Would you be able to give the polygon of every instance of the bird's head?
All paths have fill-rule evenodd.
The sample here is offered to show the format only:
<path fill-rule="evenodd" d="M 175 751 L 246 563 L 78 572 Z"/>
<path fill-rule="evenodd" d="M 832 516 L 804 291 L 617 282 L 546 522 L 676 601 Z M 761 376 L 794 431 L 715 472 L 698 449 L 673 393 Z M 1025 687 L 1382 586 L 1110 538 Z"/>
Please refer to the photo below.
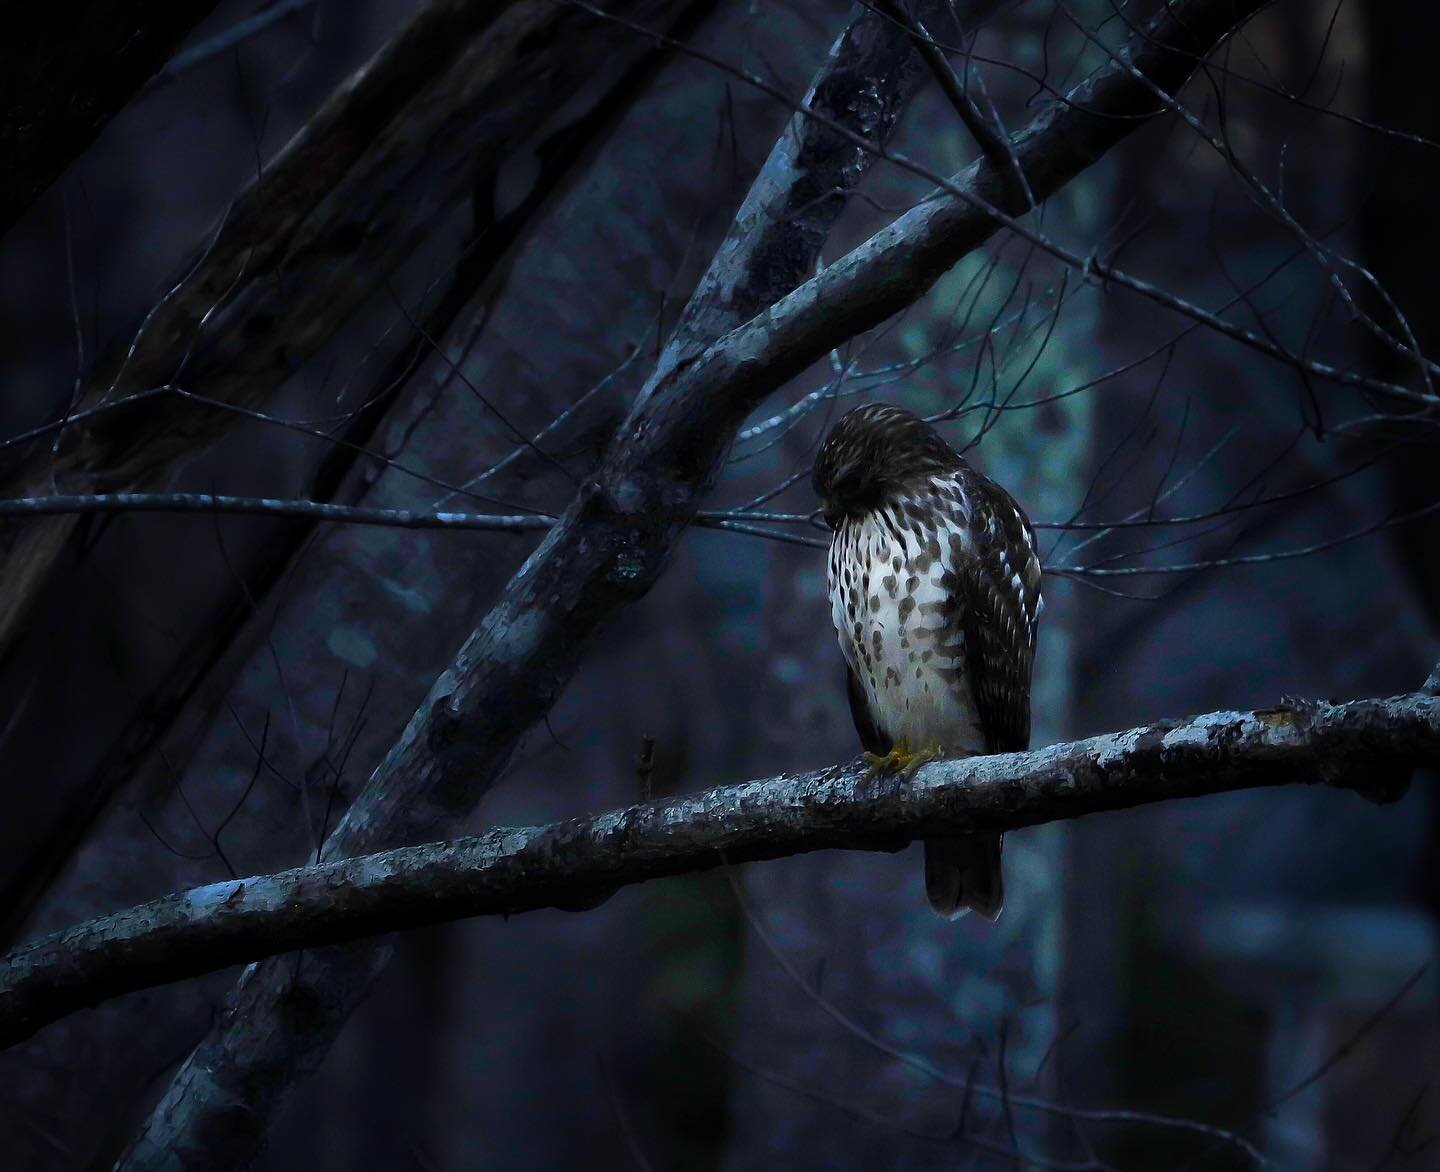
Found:
<path fill-rule="evenodd" d="M 846 517 L 860 517 L 882 505 L 893 495 L 936 473 L 957 467 L 963 462 L 927 422 L 902 408 L 881 404 L 867 404 L 851 410 L 833 426 L 818 452 L 811 481 L 827 522 L 834 528 Z"/>

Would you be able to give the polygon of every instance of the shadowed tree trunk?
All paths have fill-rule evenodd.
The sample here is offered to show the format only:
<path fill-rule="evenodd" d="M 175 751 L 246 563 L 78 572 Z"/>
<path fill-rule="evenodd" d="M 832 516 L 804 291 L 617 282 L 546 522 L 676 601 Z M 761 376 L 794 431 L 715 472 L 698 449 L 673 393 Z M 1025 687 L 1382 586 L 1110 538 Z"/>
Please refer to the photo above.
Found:
<path fill-rule="evenodd" d="M 221 530 L 237 572 L 219 583 L 232 597 L 145 701 L 133 723 L 94 772 L 64 773 L 24 826 L 7 826 L 6 928 L 27 934 L 112 903 L 227 874 L 205 834 L 228 818 L 223 845 L 238 868 L 284 865 L 312 849 L 305 818 L 334 826 L 353 790 L 386 748 L 483 603 L 525 554 L 516 538 L 475 535 L 434 547 L 425 535 L 300 526 L 278 528 L 246 562 Z M 658 95 L 648 89 L 668 53 L 643 40 L 608 58 L 566 108 L 539 119 L 535 136 L 487 154 L 476 197 L 475 248 L 467 249 L 449 292 L 419 326 L 445 353 L 420 336 L 372 379 L 377 406 L 359 416 L 344 438 L 399 457 L 409 467 L 462 481 L 514 442 L 448 365 L 453 360 L 478 381 L 495 367 L 514 373 L 487 399 L 527 428 L 537 428 L 615 368 L 653 329 L 657 275 L 674 276 L 690 241 L 696 207 L 713 206 L 723 215 L 743 191 L 744 178 L 716 167 L 714 136 L 694 136 L 688 120 L 703 101 L 721 111 L 711 79 L 673 70 Z M 126 1070 L 161 1071 L 199 1036 L 224 985 L 179 990 L 146 1013 L 121 1005 L 27 1055 L 6 1056 L 14 1097 L 45 1131 L 81 1115 L 94 1121 L 84 1139 L 123 1146 L 121 1114 L 157 1089 L 123 1076 Z M 350 499 L 427 504 L 443 490 L 388 472 L 369 456 L 337 447 L 316 474 L 321 498 Z M 579 472 L 594 460 L 634 385 L 621 376 L 568 428 L 545 442 Z M 662 132 L 674 140 L 665 166 L 623 216 L 608 207 L 590 167 L 599 149 L 634 155 L 637 175 L 658 164 L 648 153 Z M 531 454 L 481 488 L 542 506 L 568 482 L 556 472 L 529 485 L 537 459 Z M 579 287 L 566 261 L 596 246 L 588 223 L 603 218 L 612 225 L 611 266 Z M 606 343 L 567 334 L 566 315 L 588 295 L 589 313 L 612 324 Z M 217 532 L 205 525 L 174 533 L 167 557 L 181 559 L 216 542 Z M 785 118 L 771 103 L 741 97 L 739 116 L 759 122 L 761 143 Z M 1 1145 L 42 1157 L 42 1130 L 16 1127 Z M 528 193 L 499 188 L 500 172 L 526 171 L 532 158 L 540 164 Z M 268 717 L 268 768 L 242 803 Z M 113 534 L 116 576 L 125 577 L 127 536 L 123 525 Z M 709 5 L 674 6 L 689 31 Z M 82 1064 L 97 1072 L 94 1081 L 63 1077 Z M 312 793 L 307 813 L 295 785 L 302 777 Z M 524 279 L 508 288 L 509 271 L 519 265 Z M 537 352 L 535 330 L 551 341 Z M 204 825 L 190 821 L 191 800 Z M 567 288 L 563 301 L 544 291 Z"/>
<path fill-rule="evenodd" d="M 112 358 L 95 370 L 67 410 L 65 427 L 48 430 L 29 455 L 0 480 L 9 496 L 67 487 L 89 491 L 162 484 L 272 397 L 307 358 L 313 357 L 434 228 L 435 221 L 467 194 L 495 182 L 506 159 L 556 115 L 555 94 L 581 95 L 612 70 L 642 58 L 652 47 L 615 23 L 555 0 L 510 0 L 494 6 L 469 0 L 431 0 L 327 102 L 234 202 L 191 263 Z M 0 564 L 0 655 L 10 648 L 77 529 L 73 516 L 41 519 L 13 532 Z M 611 8 L 628 19 L 668 29 L 687 6 L 662 0 L 621 0 Z"/>
<path fill-rule="evenodd" d="M 653 49 L 632 59 L 626 54 L 590 79 L 590 102 L 575 101 L 570 116 L 538 120 L 532 137 L 492 145 L 475 179 L 474 220 L 448 287 L 414 325 L 410 341 L 383 367 L 359 408 L 315 469 L 308 496 L 319 501 L 358 501 L 375 475 L 375 465 L 360 454 L 378 438 L 403 430 L 415 409 L 405 395 L 427 358 L 445 372 L 445 361 L 431 359 L 434 339 L 446 337 L 457 318 L 471 306 L 470 345 L 483 330 L 489 305 L 498 297 L 517 251 L 544 216 L 558 191 L 575 181 L 653 72 L 664 52 Z M 262 640 L 269 621 L 254 613 L 294 571 L 294 560 L 316 535 L 315 523 L 299 522 L 278 526 L 243 565 L 243 575 L 217 603 L 215 618 L 185 646 L 95 770 L 71 790 L 58 786 L 45 808 L 34 810 L 23 839 L 7 845 L 5 866 L 0 876 L 0 940 L 13 939 L 54 877 L 68 865 L 72 853 L 119 786 L 168 786 L 202 724 L 212 719 L 236 671 Z M 497 208 L 501 172 L 534 157 L 539 169 L 523 199 L 504 209 Z M 688 32 L 711 5 L 677 5 L 679 35 Z M 441 372 L 418 381 L 433 398 L 447 385 Z M 512 476 L 489 490 L 520 493 Z"/>
<path fill-rule="evenodd" d="M 1440 347 L 1440 314 L 1431 279 L 1440 260 L 1440 224 L 1425 204 L 1424 195 L 1440 184 L 1440 152 L 1407 144 L 1374 144 L 1366 174 L 1367 190 L 1361 225 L 1366 262 L 1405 313 L 1423 350 L 1430 354 Z M 1423 47 L 1440 28 L 1435 8 L 1414 0 L 1362 8 L 1368 53 L 1366 76 L 1370 119 L 1440 142 L 1440 109 L 1434 102 L 1414 101 L 1413 80 L 1424 75 Z M 1440 517 L 1431 517 L 1393 532 L 1392 539 L 1417 586 L 1417 603 L 1423 607 L 1432 633 L 1440 629 Z M 1434 479 L 1432 463 L 1417 451 L 1396 462 L 1391 478 L 1396 511 L 1411 509 L 1432 499 Z M 1429 841 L 1417 895 L 1440 922 L 1440 801 L 1431 801 L 1429 819 Z M 1394 367 L 1399 364 L 1377 346 L 1375 358 Z"/>
<path fill-rule="evenodd" d="M 1335 1045 L 1334 997 L 1317 1007 L 1304 1002 L 1318 981 L 1351 987 L 1363 963 L 1336 955 L 1326 971 L 1279 940 L 1237 970 L 1213 941 L 1236 939 L 1250 918 L 1281 907 L 1300 924 L 1324 918 L 1333 906 L 1388 903 L 1384 875 L 1404 868 L 1406 817 L 1372 817 L 1369 810 L 1337 809 L 1298 791 L 1262 811 L 1241 795 L 1200 811 L 1149 810 L 1075 827 L 1071 859 L 1068 1018 L 1076 1033 L 1059 1055 L 1067 1087 L 1081 1102 L 1124 1101 L 1157 1111 L 1202 1102 L 1213 1118 L 1240 1127 L 1271 1118 L 1267 1150 L 1282 1167 L 1311 1168 L 1307 1144 L 1327 1149 L 1325 1088 L 1272 1112 L 1269 1103 L 1305 1064 L 1304 1045 Z M 1384 537 L 1262 571 L 1153 581 L 1144 592 L 1166 598 L 1146 607 L 1085 593 L 1076 671 L 1079 729 L 1104 728 L 1120 713 L 1175 710 L 1187 697 L 1251 699 L 1321 687 L 1380 690 L 1396 686 L 1426 658 L 1421 596 L 1409 588 Z M 1126 465 L 1135 489 L 1110 495 L 1106 509 L 1116 515 L 1150 506 L 1175 451 L 1197 465 L 1186 490 L 1220 499 L 1264 464 L 1264 435 L 1290 435 L 1309 403 L 1299 382 L 1275 386 L 1238 351 L 1180 346 L 1157 403 L 1155 366 L 1130 371 L 1107 392 L 1089 475 L 1109 484 Z M 1216 301 L 1281 261 L 1290 242 L 1275 238 L 1273 221 L 1236 190 L 1214 200 L 1204 185 L 1215 155 L 1178 131 L 1168 147 L 1120 153 L 1114 211 L 1146 226 L 1126 247 L 1127 265 L 1161 265 L 1197 299 Z M 1339 109 L 1360 112 L 1368 64 L 1356 9 L 1330 30 L 1331 9 L 1278 5 L 1251 26 L 1258 44 L 1287 46 L 1274 81 Z M 1355 236 L 1353 175 L 1366 175 L 1357 131 L 1335 119 L 1322 135 L 1286 153 L 1288 206 L 1303 222 L 1334 226 L 1325 241 L 1344 253 Z M 1324 488 L 1314 514 L 1277 509 L 1203 536 L 1201 551 L 1229 552 L 1240 533 L 1282 548 L 1314 539 L 1322 515 L 1327 532 L 1346 532 L 1387 509 L 1373 482 L 1349 477 Z M 1120 302 L 1110 301 L 1099 324 L 1106 364 L 1173 338 L 1167 322 L 1139 322 Z M 1260 474 L 1313 481 L 1337 476 L 1359 460 L 1359 446 L 1341 436 L 1293 453 Z M 1181 1156 L 1161 1135 L 1118 1133 L 1096 1138 L 1116 1161 L 1166 1167 Z M 1263 301 L 1274 324 L 1318 310 L 1309 272 L 1267 287 Z M 1267 118 L 1282 126 L 1306 116 L 1235 87 L 1226 117 L 1241 138 Z M 1311 71 L 1327 34 L 1343 46 L 1344 66 Z M 1386 272 L 1386 285 L 1420 328 L 1428 299 L 1408 300 Z M 1413 189 L 1405 181 L 1364 179 L 1366 190 L 1396 194 Z M 1380 983 L 1386 997 L 1409 975 L 1399 961 Z M 1409 1096 L 1398 1060 L 1388 1094 Z M 1348 648 L 1344 684 L 1335 679 L 1337 646 Z M 1203 1014 L 1176 1015 L 1175 1000 L 1206 1006 Z M 1417 240 L 1407 229 L 1402 250 L 1413 269 Z M 1424 788 L 1406 800 L 1424 809 Z M 1390 110 L 1397 127 L 1420 130 Z M 1400 532 L 1423 538 L 1424 524 Z M 1359 558 L 1366 572 L 1344 573 Z"/>

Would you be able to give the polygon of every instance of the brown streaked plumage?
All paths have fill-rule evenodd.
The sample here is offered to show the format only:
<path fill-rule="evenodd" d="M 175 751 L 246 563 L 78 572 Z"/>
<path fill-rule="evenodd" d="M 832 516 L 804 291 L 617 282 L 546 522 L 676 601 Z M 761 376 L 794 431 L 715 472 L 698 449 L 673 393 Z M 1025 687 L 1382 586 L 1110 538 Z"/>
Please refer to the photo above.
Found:
<path fill-rule="evenodd" d="M 1041 601 L 1041 570 L 1034 533 L 1022 510 L 1004 489 L 975 470 L 924 421 L 898 407 L 874 404 L 852 409 L 830 430 L 816 459 L 812 483 L 834 533 L 828 567 L 832 615 L 847 666 L 847 691 L 858 734 L 865 750 L 892 765 L 920 762 L 938 751 L 950 756 L 1022 750 L 1029 744 L 1031 676 Z M 967 835 L 926 841 L 926 892 L 936 912 L 953 917 L 970 908 L 994 920 L 1003 905 L 1000 835 Z"/>

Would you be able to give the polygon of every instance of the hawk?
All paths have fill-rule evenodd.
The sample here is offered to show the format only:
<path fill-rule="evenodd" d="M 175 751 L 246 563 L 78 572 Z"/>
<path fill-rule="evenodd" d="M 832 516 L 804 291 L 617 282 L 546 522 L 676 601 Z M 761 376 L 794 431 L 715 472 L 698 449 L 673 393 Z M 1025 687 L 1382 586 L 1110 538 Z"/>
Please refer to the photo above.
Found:
<path fill-rule="evenodd" d="M 898 407 L 874 404 L 852 409 L 833 427 L 817 454 L 812 483 L 832 532 L 828 578 L 832 617 L 846 664 L 850 709 L 867 759 L 875 770 L 910 774 L 931 759 L 1027 749 L 1030 735 L 1030 690 L 1038 619 L 1042 609 L 1041 572 L 1034 532 L 1022 509 L 1003 488 L 975 470 L 922 419 Z M 950 919 L 972 909 L 993 921 L 1003 906 L 1000 834 L 976 834 L 925 841 L 925 890 L 933 910 Z"/>

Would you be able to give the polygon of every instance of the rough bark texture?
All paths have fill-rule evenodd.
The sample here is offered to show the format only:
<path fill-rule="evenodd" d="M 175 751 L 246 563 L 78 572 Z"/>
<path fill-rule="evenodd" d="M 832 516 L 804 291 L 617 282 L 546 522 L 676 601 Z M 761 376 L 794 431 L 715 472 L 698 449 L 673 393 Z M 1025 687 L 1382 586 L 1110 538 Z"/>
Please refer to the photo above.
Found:
<path fill-rule="evenodd" d="M 239 197 L 185 275 L 153 308 L 126 350 L 94 374 L 70 413 L 85 417 L 46 440 L 3 480 L 5 496 L 28 496 L 47 489 L 103 491 L 156 485 L 208 448 L 242 417 L 231 411 L 162 392 L 136 397 L 174 384 L 223 405 L 255 409 L 307 358 L 317 352 L 410 253 L 443 212 L 557 113 L 556 93 L 577 94 L 597 75 L 596 59 L 614 65 L 643 56 L 651 47 L 626 29 L 557 0 L 514 0 L 494 5 L 468 0 L 432 0 L 335 94 Z M 0 564 L 0 654 L 8 647 L 75 530 L 74 517 L 56 517 L 19 529 Z M 618 0 L 612 12 L 665 29 L 681 6 L 662 0 Z"/>
<path fill-rule="evenodd" d="M 0 236 L 4 235 L 29 206 L 83 151 L 165 62 L 188 33 L 216 7 L 215 0 L 118 3 L 92 0 L 86 3 L 22 5 L 7 13 L 7 32 L 0 45 L 0 172 L 7 178 L 0 188 Z"/>
<path fill-rule="evenodd" d="M 681 361 L 648 384 L 605 461 L 444 672 L 331 840 L 331 851 L 348 855 L 433 837 L 466 816 L 509 760 L 525 732 L 549 710 L 589 642 L 607 620 L 653 585 L 712 481 L 740 422 L 764 397 L 843 341 L 877 324 L 922 294 L 945 270 L 992 235 L 1001 224 L 986 206 L 1022 211 L 1006 198 L 1009 180 L 984 161 L 963 171 L 954 184 L 982 202 L 950 194 L 916 209 L 694 359 Z M 297 1074 L 315 1065 L 386 959 L 386 946 L 346 946 L 308 954 L 299 980 L 290 967 L 268 963 L 249 970 L 212 1034 L 185 1063 L 122 1167 L 235 1165 L 249 1159 L 281 1094 Z M 1150 84 L 1133 76 L 1135 69 L 1168 91 L 1176 90 L 1206 51 L 1264 0 L 1193 0 L 1175 5 L 1145 31 L 1125 64 L 1112 66 L 1043 113 L 1015 144 L 1036 199 L 1044 199 L 1157 110 Z"/>
<path fill-rule="evenodd" d="M 859 763 L 719 788 L 542 827 L 493 829 L 481 836 L 399 849 L 194 889 L 71 928 L 22 948 L 0 963 L 0 1045 L 13 1044 L 58 1017 L 111 996 L 276 954 L 466 916 L 519 913 L 543 907 L 584 908 L 621 886 L 685 872 L 830 848 L 892 850 L 928 835 L 959 831 L 1009 830 L 1157 801 L 1202 796 L 1248 787 L 1323 782 L 1386 801 L 1400 795 L 1410 767 L 1440 764 L 1440 698 L 1424 692 L 1344 704 L 1306 703 L 1248 712 L 1217 711 L 1027 752 L 943 762 L 924 767 L 911 781 L 871 776 Z"/>
<path fill-rule="evenodd" d="M 852 191 L 873 162 L 873 154 L 844 140 L 815 120 L 795 117 L 752 187 L 712 265 L 690 299 L 651 379 L 652 385 L 683 361 L 693 358 L 728 331 L 779 301 L 812 273 L 822 247 Z M 807 107 L 882 145 L 897 119 L 927 77 L 925 64 L 883 15 L 869 11 L 854 21 L 832 50 L 831 59 L 806 96 Z M 932 17 L 944 6 L 927 0 L 920 9 Z M 982 0 L 978 7 L 986 15 L 998 6 L 998 0 Z"/>

